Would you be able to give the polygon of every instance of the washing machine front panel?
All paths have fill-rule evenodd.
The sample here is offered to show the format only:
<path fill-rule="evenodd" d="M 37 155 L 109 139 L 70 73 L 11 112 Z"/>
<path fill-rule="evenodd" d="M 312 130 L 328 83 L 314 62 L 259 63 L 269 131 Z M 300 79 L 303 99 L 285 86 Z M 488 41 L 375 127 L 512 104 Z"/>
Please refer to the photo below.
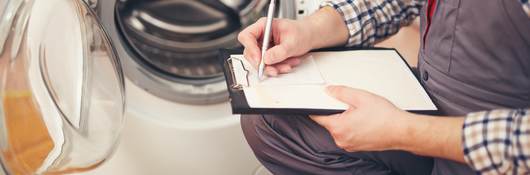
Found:
<path fill-rule="evenodd" d="M 201 67 L 209 62 L 201 62 L 198 56 L 181 58 L 187 60 L 182 62 L 168 62 L 176 60 L 152 55 L 163 54 L 161 50 L 177 55 L 200 54 L 211 54 L 218 48 L 229 48 L 240 47 L 236 40 L 238 32 L 246 26 L 251 24 L 266 11 L 263 6 L 267 6 L 268 1 L 258 0 L 218 0 L 232 11 L 223 7 L 185 2 L 194 0 L 173 0 L 171 6 L 189 7 L 195 11 L 204 10 L 206 15 L 200 15 L 199 26 L 212 26 L 208 28 L 189 30 L 194 21 L 190 20 L 195 14 L 185 14 L 188 16 L 175 16 L 159 13 L 171 10 L 152 11 L 158 8 L 169 8 L 155 3 L 170 3 L 156 0 L 144 1 L 154 3 L 154 7 L 137 8 L 136 17 L 132 11 L 119 13 L 121 5 L 134 5 L 143 1 L 123 0 L 86 0 L 97 2 L 94 9 L 98 14 L 113 43 L 122 62 L 127 79 L 127 113 L 129 118 L 118 153 L 107 165 L 94 174 L 149 174 L 252 174 L 260 166 L 244 139 L 239 124 L 239 117 L 231 114 L 224 78 L 217 72 L 207 73 L 179 72 L 169 66 L 185 66 L 194 60 L 199 61 L 194 67 Z M 279 16 L 294 18 L 295 14 L 294 0 L 280 1 Z M 209 32 L 220 23 L 228 27 L 224 33 Z M 143 42 L 133 43 L 131 39 L 152 39 L 147 37 L 157 38 L 163 40 L 147 40 Z M 156 61 L 160 62 L 168 61 L 167 67 L 154 65 Z M 233 17 L 237 11 L 238 20 L 223 19 Z M 141 25 L 134 26 L 134 20 L 141 20 Z M 151 33 L 133 33 L 149 29 Z M 142 16 L 137 13 L 142 11 L 150 14 Z M 232 157 L 231 161 L 225 161 L 227 156 Z M 142 44 L 153 48 L 142 48 Z M 229 26 L 238 26 L 238 22 L 240 27 L 236 29 Z M 133 21 L 128 27 L 127 20 Z M 167 41 L 175 42 L 166 46 Z M 162 32 L 167 36 L 159 37 Z M 189 150 L 207 150 L 197 152 Z M 142 25 L 149 26 L 142 30 Z M 181 31 L 172 33 L 167 31 Z M 151 57 L 143 57 L 152 54 Z M 134 144 L 140 142 L 144 144 Z"/>

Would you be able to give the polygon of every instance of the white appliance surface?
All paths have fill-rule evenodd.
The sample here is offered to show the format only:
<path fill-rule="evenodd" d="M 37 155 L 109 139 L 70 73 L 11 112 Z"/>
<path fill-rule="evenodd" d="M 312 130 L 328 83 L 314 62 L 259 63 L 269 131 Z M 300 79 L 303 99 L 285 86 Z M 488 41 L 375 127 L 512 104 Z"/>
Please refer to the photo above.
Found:
<path fill-rule="evenodd" d="M 231 114 L 228 102 L 215 105 L 202 106 L 184 105 L 163 100 L 150 94 L 127 80 L 127 117 L 125 126 L 122 132 L 122 140 L 115 154 L 104 164 L 93 171 L 83 174 L 90 175 L 118 175 L 122 174 L 133 175 L 139 175 L 154 174 L 158 175 L 191 174 L 241 175 L 260 174 L 267 174 L 255 158 L 244 138 L 239 122 L 239 117 Z"/>

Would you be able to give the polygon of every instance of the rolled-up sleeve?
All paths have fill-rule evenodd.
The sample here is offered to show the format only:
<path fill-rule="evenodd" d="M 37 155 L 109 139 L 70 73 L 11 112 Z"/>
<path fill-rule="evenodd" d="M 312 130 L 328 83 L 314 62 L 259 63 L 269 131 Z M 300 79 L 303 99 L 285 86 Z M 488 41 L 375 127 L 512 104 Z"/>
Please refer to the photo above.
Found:
<path fill-rule="evenodd" d="M 483 112 L 472 113 L 467 116 L 463 128 L 463 142 L 465 158 L 466 162 L 475 170 L 480 174 L 530 174 L 530 109 L 519 109 L 517 110 L 498 110 Z"/>
<path fill-rule="evenodd" d="M 361 46 L 365 47 L 372 46 L 377 42 L 396 33 L 403 26 L 409 25 L 419 14 L 421 8 L 425 5 L 425 0 L 326 0 L 321 5 L 321 7 L 331 6 L 342 15 L 349 31 L 349 38 L 347 46 Z"/>

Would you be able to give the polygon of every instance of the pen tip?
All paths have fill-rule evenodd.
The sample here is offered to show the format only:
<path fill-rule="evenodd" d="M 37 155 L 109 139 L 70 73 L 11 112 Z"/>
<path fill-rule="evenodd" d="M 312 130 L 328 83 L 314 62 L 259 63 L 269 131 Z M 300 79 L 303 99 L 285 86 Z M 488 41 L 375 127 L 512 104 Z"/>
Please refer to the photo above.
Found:
<path fill-rule="evenodd" d="M 265 77 L 264 78 L 264 73 L 260 71 L 259 73 L 258 71 L 258 80 L 262 81 Z"/>

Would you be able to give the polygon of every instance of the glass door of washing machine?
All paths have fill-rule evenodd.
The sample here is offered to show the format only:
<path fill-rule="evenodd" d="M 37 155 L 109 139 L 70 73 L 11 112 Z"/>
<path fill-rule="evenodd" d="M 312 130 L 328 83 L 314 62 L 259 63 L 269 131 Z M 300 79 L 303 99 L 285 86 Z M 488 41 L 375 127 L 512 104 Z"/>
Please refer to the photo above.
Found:
<path fill-rule="evenodd" d="M 208 79 L 222 76 L 222 71 L 219 62 L 215 59 L 217 56 L 217 49 L 222 48 L 233 48 L 239 46 L 236 39 L 237 32 L 243 26 L 239 20 L 239 12 L 220 1 L 214 0 L 170 1 L 150 1 L 130 0 L 120 3 L 117 12 L 118 16 L 117 20 L 122 30 L 124 37 L 135 51 L 141 61 L 145 62 L 154 70 L 169 77 L 185 79 L 196 80 Z M 241 6 L 248 5 L 249 1 L 245 1 Z"/>
<path fill-rule="evenodd" d="M 268 0 L 123 0 L 115 2 L 114 23 L 107 26 L 110 30 L 116 30 L 120 42 L 126 53 L 124 58 L 124 67 L 127 77 L 138 86 L 159 97 L 173 102 L 197 105 L 220 103 L 228 100 L 228 95 L 221 64 L 218 59 L 219 49 L 231 49 L 242 48 L 237 39 L 238 33 L 247 26 L 251 24 L 266 13 Z M 293 4 L 293 1 L 282 1 L 280 9 L 293 8 L 289 11 L 294 13 L 294 7 L 284 4 Z M 105 7 L 101 7 L 103 12 L 101 18 L 111 18 L 110 14 L 106 13 Z"/>
<path fill-rule="evenodd" d="M 115 149 L 124 118 L 124 81 L 122 71 L 114 49 L 94 14 L 82 0 L 0 0 L 0 158 L 3 174 L 59 174 L 86 171 L 97 167 L 109 158 Z"/>

